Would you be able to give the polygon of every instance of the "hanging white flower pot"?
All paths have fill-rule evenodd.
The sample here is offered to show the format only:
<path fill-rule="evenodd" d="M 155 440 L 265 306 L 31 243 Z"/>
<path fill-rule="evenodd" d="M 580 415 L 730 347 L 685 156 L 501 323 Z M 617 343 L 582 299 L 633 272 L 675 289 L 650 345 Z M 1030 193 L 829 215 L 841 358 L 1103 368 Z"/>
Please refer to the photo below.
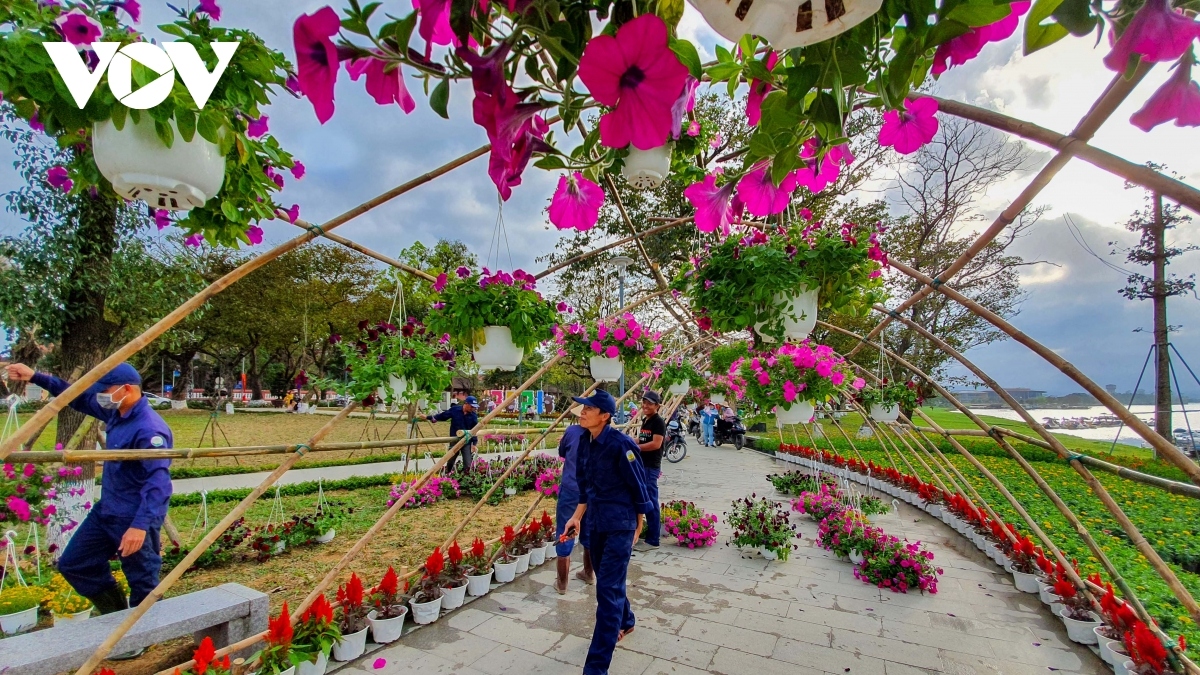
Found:
<path fill-rule="evenodd" d="M 431 601 L 420 603 L 416 602 L 415 598 L 410 601 L 410 605 L 414 622 L 418 624 L 426 624 L 433 623 L 439 617 L 443 598 L 441 596 Z"/>
<path fill-rule="evenodd" d="M 89 619 L 92 613 L 92 608 L 75 613 L 63 614 L 59 614 L 52 611 L 53 625 L 57 626 L 63 624 L 77 623 Z"/>
<path fill-rule="evenodd" d="M 592 378 L 597 382 L 616 382 L 620 380 L 623 373 L 623 361 L 619 358 L 612 358 L 597 356 L 592 356 L 589 361 Z"/>
<path fill-rule="evenodd" d="M 512 581 L 515 577 L 518 562 L 516 560 L 506 563 L 498 562 L 494 563 L 494 578 L 497 583 L 507 583 Z"/>
<path fill-rule="evenodd" d="M 399 605 L 400 615 L 395 617 L 386 619 L 379 619 L 377 610 L 370 611 L 367 618 L 371 631 L 372 640 L 376 643 L 383 644 L 393 642 L 401 636 L 404 622 L 408 612 L 407 606 Z"/>
<path fill-rule="evenodd" d="M 816 325 L 817 317 L 818 289 L 809 290 L 805 288 L 801 288 L 794 294 L 777 293 L 774 301 L 783 316 L 784 336 L 790 339 L 799 341 L 807 338 Z M 760 334 L 764 323 L 756 323 L 755 328 Z M 764 335 L 763 339 L 769 342 L 773 342 L 774 338 Z"/>
<path fill-rule="evenodd" d="M 468 575 L 467 593 L 473 597 L 477 597 L 485 595 L 489 592 L 492 576 L 492 572 L 490 569 L 486 574 L 476 575 Z"/>
<path fill-rule="evenodd" d="M 484 328 L 484 341 L 473 353 L 475 361 L 482 370 L 491 370 L 514 371 L 520 364 L 524 355 L 524 349 L 516 346 L 513 342 L 510 328 L 503 326 L 489 326 Z"/>
<path fill-rule="evenodd" d="M 398 377 L 389 374 L 389 384 L 393 394 L 394 400 L 397 405 L 408 402 L 409 387 L 408 380 L 404 377 Z"/>
<path fill-rule="evenodd" d="M 726 397 L 722 394 L 712 393 L 709 398 L 711 403 L 715 405 L 723 405 L 726 401 Z"/>
<path fill-rule="evenodd" d="M 325 532 L 317 537 L 315 541 L 318 543 L 323 544 L 328 543 L 334 539 L 336 535 L 336 528 L 331 528 Z"/>
<path fill-rule="evenodd" d="M 873 421 L 884 423 L 897 421 L 899 413 L 899 408 L 897 404 L 894 403 L 890 404 L 872 404 L 870 411 L 870 415 Z"/>
<path fill-rule="evenodd" d="M 690 389 L 690 380 L 685 380 L 685 381 L 671 385 L 668 389 L 669 393 L 673 395 L 682 395 L 687 394 Z"/>
<path fill-rule="evenodd" d="M 796 401 L 789 406 L 776 406 L 776 418 L 779 423 L 786 425 L 807 423 L 812 417 L 815 411 L 814 405 L 808 401 Z"/>
<path fill-rule="evenodd" d="M 727 3 L 723 0 L 689 0 L 715 32 L 736 43 L 745 35 L 757 35 L 767 39 L 776 50 L 790 49 L 820 42 L 846 31 L 873 15 L 880 9 L 883 0 L 828 0 L 821 2 L 790 0 L 741 0 Z"/>
<path fill-rule="evenodd" d="M 128 118 L 123 129 L 118 130 L 111 120 L 98 123 L 94 126 L 93 153 L 97 167 L 112 184 L 116 194 L 131 200 L 145 200 L 152 208 L 173 211 L 186 211 L 202 206 L 219 192 L 225 176 L 225 160 L 217 146 L 196 133 L 190 142 L 183 141 L 174 120 L 169 122 L 174 133 L 173 145 L 168 149 L 157 136 L 153 120 L 144 111 L 138 124 Z"/>
<path fill-rule="evenodd" d="M 661 146 L 648 150 L 640 150 L 631 145 L 629 153 L 625 160 L 622 170 L 622 175 L 631 186 L 639 190 L 647 190 L 657 188 L 669 174 L 674 142 L 669 142 Z"/>
<path fill-rule="evenodd" d="M 367 635 L 369 625 L 357 632 L 347 635 L 343 635 L 339 641 L 333 645 L 332 652 L 333 658 L 338 661 L 351 661 L 359 657 L 364 653 Z"/>
<path fill-rule="evenodd" d="M 467 588 L 467 582 L 463 581 L 459 586 L 452 586 L 442 587 L 441 609 L 450 610 L 460 607 L 464 601 Z"/>
<path fill-rule="evenodd" d="M 306 661 L 299 664 L 297 675 L 324 675 L 327 669 L 328 663 L 328 654 L 323 651 L 319 653 L 314 661 Z"/>

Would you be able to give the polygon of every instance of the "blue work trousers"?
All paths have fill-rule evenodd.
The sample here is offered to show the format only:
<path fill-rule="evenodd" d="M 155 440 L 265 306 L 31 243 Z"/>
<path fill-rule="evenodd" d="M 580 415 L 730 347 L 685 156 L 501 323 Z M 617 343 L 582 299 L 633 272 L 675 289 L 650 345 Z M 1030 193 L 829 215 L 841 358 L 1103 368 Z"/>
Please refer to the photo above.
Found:
<path fill-rule="evenodd" d="M 597 604 L 595 628 L 583 669 L 584 675 L 607 675 L 620 632 L 634 628 L 635 618 L 626 594 L 626 580 L 633 542 L 633 530 L 592 531 L 589 550 L 596 577 L 596 592 Z"/>
<path fill-rule="evenodd" d="M 563 534 L 566 522 L 573 516 L 579 502 L 579 491 L 560 488 L 560 492 L 556 508 L 556 552 L 559 557 L 569 557 L 572 553 L 575 542 L 574 538 L 562 543 L 557 543 Z M 580 530 L 577 534 L 579 543 L 584 549 L 590 549 L 589 535 L 587 527 L 588 517 L 586 512 L 581 520 Z"/>
<path fill-rule="evenodd" d="M 58 563 L 58 570 L 73 588 L 84 598 L 93 598 L 114 587 L 117 583 L 111 572 L 109 561 L 118 551 L 122 539 L 134 516 L 106 516 L 99 513 L 97 508 L 93 508 L 71 538 Z M 158 528 L 149 528 L 141 549 L 128 557 L 120 557 L 120 563 L 130 588 L 130 604 L 135 607 L 157 586 L 162 562 L 160 554 L 160 534 Z"/>
<path fill-rule="evenodd" d="M 661 476 L 661 469 L 645 469 L 647 495 L 654 508 L 652 512 L 646 514 L 645 525 L 642 535 L 648 545 L 655 546 L 660 545 L 661 523 L 661 506 L 659 500 L 659 492 L 658 481 Z"/>
<path fill-rule="evenodd" d="M 714 443 L 714 435 L 715 423 L 702 423 L 703 437 L 703 443 L 707 446 L 712 446 Z"/>

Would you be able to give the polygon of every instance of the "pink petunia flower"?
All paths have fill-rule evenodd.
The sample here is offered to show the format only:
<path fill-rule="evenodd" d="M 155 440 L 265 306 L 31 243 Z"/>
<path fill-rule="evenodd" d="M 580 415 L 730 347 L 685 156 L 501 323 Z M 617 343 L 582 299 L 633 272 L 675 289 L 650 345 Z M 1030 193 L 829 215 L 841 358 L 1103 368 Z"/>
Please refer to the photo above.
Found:
<path fill-rule="evenodd" d="M 300 209 L 298 204 L 293 204 L 288 210 L 278 209 L 276 214 L 294 224 L 299 218 Z"/>
<path fill-rule="evenodd" d="M 671 137 L 677 140 L 679 139 L 683 128 L 683 121 L 685 114 L 694 110 L 695 92 L 699 86 L 700 82 L 689 74 L 686 78 L 682 92 L 672 105 L 671 110 Z M 693 137 L 699 134 L 699 123 L 693 120 L 688 128 L 688 134 Z M 696 133 L 691 133 L 694 126 Z"/>
<path fill-rule="evenodd" d="M 936 116 L 938 105 L 935 99 L 927 97 L 904 100 L 904 111 L 890 110 L 884 114 L 884 121 L 879 133 L 879 143 L 883 146 L 892 146 L 899 154 L 911 154 L 932 140 L 936 134 L 939 126 Z"/>
<path fill-rule="evenodd" d="M 935 76 L 941 74 L 951 67 L 961 65 L 978 56 L 984 46 L 991 42 L 1000 42 L 1011 36 L 1017 27 L 1020 19 L 1030 8 L 1030 1 L 1019 0 L 1010 4 L 1011 10 L 1006 17 L 989 25 L 970 29 L 964 34 L 951 39 L 939 45 L 935 54 L 931 71 Z"/>
<path fill-rule="evenodd" d="M 1147 0 L 1138 11 L 1125 29 L 1112 45 L 1111 52 L 1102 60 L 1108 69 L 1122 73 L 1128 65 L 1131 56 L 1137 54 L 1145 61 L 1156 63 L 1176 60 L 1186 52 L 1193 41 L 1200 36 L 1200 24 L 1171 7 L 1168 0 Z M 1110 42 L 1116 33 L 1110 31 Z"/>
<path fill-rule="evenodd" d="M 594 353 L 601 354 L 604 350 L 603 346 L 599 340 L 593 340 L 590 346 Z"/>
<path fill-rule="evenodd" d="M 1132 115 L 1130 119 L 1132 124 L 1147 132 L 1159 125 L 1173 120 L 1176 127 L 1200 126 L 1200 87 L 1191 78 L 1191 72 L 1194 61 L 1193 56 L 1189 53 L 1184 55 L 1174 67 L 1175 71 L 1167 80 L 1147 101 L 1143 107 Z"/>
<path fill-rule="evenodd" d="M 761 103 L 774 86 L 769 82 L 755 79 L 750 81 L 750 90 L 747 97 L 746 110 L 747 121 L 750 126 L 756 126 L 761 118 Z M 772 50 L 767 55 L 765 66 L 768 71 L 772 71 L 778 60 L 778 54 Z"/>
<path fill-rule="evenodd" d="M 169 215 L 169 212 L 165 210 L 153 210 L 153 216 L 156 227 L 160 231 L 171 225 L 172 222 Z"/>
<path fill-rule="evenodd" d="M 251 245 L 258 245 L 262 243 L 264 232 L 261 228 L 255 225 L 251 225 L 246 232 L 247 237 Z"/>
<path fill-rule="evenodd" d="M 448 275 L 444 273 L 440 273 L 437 277 L 433 286 L 433 291 L 440 293 L 444 290 L 448 282 Z"/>
<path fill-rule="evenodd" d="M 95 20 L 76 7 L 69 12 L 62 14 L 55 20 L 55 24 L 66 41 L 73 45 L 89 45 L 96 41 L 103 33 L 102 26 Z"/>
<path fill-rule="evenodd" d="M 426 42 L 426 56 L 430 53 L 433 45 L 459 45 L 450 23 L 451 0 L 412 0 L 413 9 L 419 13 L 419 19 L 418 32 Z"/>
<path fill-rule="evenodd" d="M 268 132 L 269 126 L 269 118 L 266 114 L 249 122 L 247 126 L 247 136 L 253 139 L 261 138 Z"/>
<path fill-rule="evenodd" d="M 571 229 L 582 231 L 590 230 L 596 223 L 605 198 L 603 190 L 595 183 L 587 179 L 579 171 L 561 177 L 548 209 L 550 222 L 560 230 Z"/>
<path fill-rule="evenodd" d="M 864 388 L 866 383 L 864 379 L 860 377 L 856 377 L 851 383 L 851 387 L 856 390 L 860 390 Z"/>
<path fill-rule="evenodd" d="M 187 237 L 184 242 L 187 246 L 194 247 L 200 247 L 205 239 L 203 233 L 197 233 Z"/>
<path fill-rule="evenodd" d="M 70 178 L 68 170 L 64 167 L 60 166 L 55 166 L 46 171 L 46 181 L 52 186 L 64 192 L 70 192 L 74 184 Z"/>
<path fill-rule="evenodd" d="M 214 21 L 219 21 L 221 18 L 221 9 L 215 0 L 199 0 L 196 11 L 208 14 Z"/>
<path fill-rule="evenodd" d="M 684 195 L 696 209 L 694 220 L 698 229 L 703 232 L 710 233 L 719 229 L 726 235 L 732 223 L 740 218 L 743 207 L 742 200 L 735 193 L 736 184 L 731 182 L 720 188 L 716 187 L 714 175 L 708 174 L 703 182 L 693 184 L 684 190 Z"/>
<path fill-rule="evenodd" d="M 357 81 L 362 75 L 366 75 L 366 91 L 380 105 L 398 104 L 407 115 L 416 108 L 416 103 L 406 88 L 399 63 L 390 63 L 379 58 L 369 58 L 355 59 L 348 67 L 348 71 L 353 81 Z"/>
<path fill-rule="evenodd" d="M 330 38 L 339 32 L 341 25 L 336 12 L 326 5 L 312 14 L 301 15 L 293 25 L 293 36 L 296 53 L 297 73 L 300 92 L 309 99 L 320 123 L 324 124 L 334 113 L 334 90 L 339 68 L 338 50 Z"/>
<path fill-rule="evenodd" d="M 290 171 L 294 178 L 298 180 L 303 178 L 306 173 L 306 168 L 304 164 L 299 161 L 295 161 L 293 166 Z"/>
<path fill-rule="evenodd" d="M 608 358 L 617 358 L 619 355 L 619 348 L 615 345 L 609 345 L 605 350 L 605 356 Z"/>
<path fill-rule="evenodd" d="M 139 23 L 141 10 L 140 5 L 137 0 L 121 0 L 113 4 L 114 8 L 119 8 L 127 13 L 133 23 Z"/>
<path fill-rule="evenodd" d="M 797 172 L 792 172 L 785 176 L 778 186 L 773 183 L 769 171 L 769 164 L 762 162 L 740 180 L 737 185 L 737 193 L 749 213 L 755 216 L 763 217 L 780 213 L 786 208 L 798 184 Z"/>
<path fill-rule="evenodd" d="M 652 14 L 644 14 L 620 27 L 615 36 L 601 35 L 594 37 L 583 50 L 578 70 L 579 76 L 597 102 L 614 109 L 600 117 L 601 144 L 613 148 L 623 148 L 631 143 L 638 149 L 647 150 L 662 146 L 671 134 L 672 106 L 683 89 L 689 71 L 667 45 L 668 31 L 662 19 Z"/>

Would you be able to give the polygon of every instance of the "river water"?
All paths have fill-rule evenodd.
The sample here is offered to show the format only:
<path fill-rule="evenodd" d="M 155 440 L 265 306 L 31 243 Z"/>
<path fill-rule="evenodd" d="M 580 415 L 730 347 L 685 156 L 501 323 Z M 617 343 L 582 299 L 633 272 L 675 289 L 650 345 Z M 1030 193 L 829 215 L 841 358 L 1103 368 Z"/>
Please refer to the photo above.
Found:
<path fill-rule="evenodd" d="M 1108 427 L 1102 428 L 1069 430 L 1061 429 L 1052 430 L 1056 433 L 1068 434 L 1093 440 L 1113 441 L 1119 435 L 1119 442 L 1134 445 L 1147 446 L 1140 437 L 1127 427 Z M 1112 413 L 1102 405 L 1089 408 L 1069 409 L 1050 408 L 1044 409 L 1032 408 L 1028 410 L 1034 418 L 1041 423 L 1046 417 L 1057 418 L 1091 418 Z M 1187 429 L 1189 423 L 1192 430 L 1200 432 L 1200 403 L 1189 403 L 1185 406 L 1175 406 L 1172 421 L 1172 429 Z M 1013 420 L 1021 421 L 1020 414 L 1009 408 L 981 408 L 973 407 L 972 411 L 978 414 Z M 1133 405 L 1130 410 L 1153 428 L 1153 405 Z M 963 416 L 964 428 L 971 427 L 965 416 Z M 1186 418 L 1183 411 L 1187 407 Z M 949 411 L 955 414 L 962 414 L 955 411 Z"/>

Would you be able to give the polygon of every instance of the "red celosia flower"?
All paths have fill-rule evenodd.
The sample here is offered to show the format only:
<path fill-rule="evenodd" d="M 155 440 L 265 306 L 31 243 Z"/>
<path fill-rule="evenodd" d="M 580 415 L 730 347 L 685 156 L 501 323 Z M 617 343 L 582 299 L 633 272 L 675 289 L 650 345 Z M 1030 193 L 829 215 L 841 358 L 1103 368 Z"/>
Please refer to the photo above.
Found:
<path fill-rule="evenodd" d="M 437 577 L 442 572 L 444 565 L 444 559 L 439 547 L 436 547 L 427 559 L 425 565 L 425 576 L 431 578 Z"/>
<path fill-rule="evenodd" d="M 349 582 L 338 589 L 337 598 L 342 604 L 344 610 L 356 608 L 362 606 L 364 593 L 364 588 L 358 576 L 353 572 Z"/>
<path fill-rule="evenodd" d="M 398 576 L 390 565 L 378 586 L 378 590 L 387 595 L 395 595 L 398 590 Z"/>
<path fill-rule="evenodd" d="M 1064 599 L 1073 598 L 1077 592 L 1073 583 L 1065 578 L 1061 578 L 1053 585 L 1054 593 Z"/>
<path fill-rule="evenodd" d="M 456 540 L 454 540 L 448 549 L 447 554 L 449 561 L 452 565 L 458 565 L 463 559 L 463 554 L 461 549 Z"/>
<path fill-rule="evenodd" d="M 471 551 L 472 557 L 480 558 L 486 553 L 486 546 L 482 539 L 477 537 L 472 544 Z"/>
<path fill-rule="evenodd" d="M 195 662 L 194 670 L 196 675 L 204 675 L 207 671 L 215 656 L 215 647 L 210 637 L 205 637 L 192 656 Z"/>
<path fill-rule="evenodd" d="M 542 515 L 541 522 L 542 529 L 549 531 L 553 528 L 554 522 L 549 516 L 548 513 L 544 510 Z"/>
<path fill-rule="evenodd" d="M 505 526 L 504 531 L 502 537 L 502 542 L 506 545 L 511 544 L 515 539 L 516 535 L 513 526 Z"/>
<path fill-rule="evenodd" d="M 288 645 L 292 642 L 293 636 L 293 630 L 288 609 L 287 602 L 284 600 L 279 616 L 273 619 L 269 619 L 269 627 L 267 639 L 268 643 L 272 645 Z"/>
<path fill-rule="evenodd" d="M 324 594 L 320 594 L 314 601 L 301 615 L 300 620 L 303 623 L 332 623 L 333 619 L 333 608 Z"/>

